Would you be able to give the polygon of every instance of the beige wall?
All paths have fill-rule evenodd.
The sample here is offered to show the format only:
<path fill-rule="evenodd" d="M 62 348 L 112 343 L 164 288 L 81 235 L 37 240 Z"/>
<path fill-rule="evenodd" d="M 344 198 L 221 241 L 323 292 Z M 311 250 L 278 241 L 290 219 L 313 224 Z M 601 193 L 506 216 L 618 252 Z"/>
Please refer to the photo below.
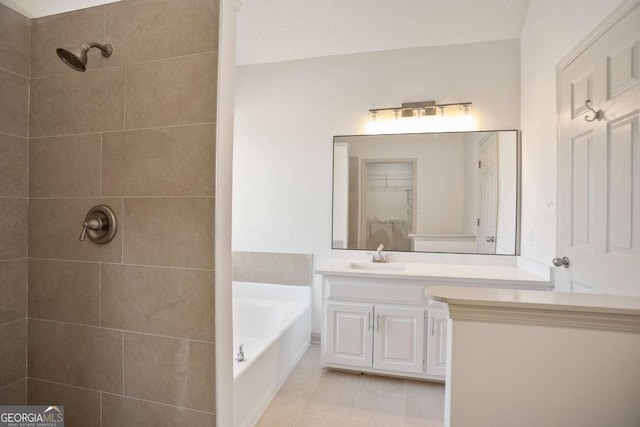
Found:
<path fill-rule="evenodd" d="M 313 267 L 313 254 L 307 254 L 283 253 L 249 252 L 235 251 L 232 253 L 233 275 L 233 281 L 301 286 L 310 286 L 312 283 Z"/>
<path fill-rule="evenodd" d="M 0 405 L 20 405 L 25 403 L 26 390 L 27 290 L 27 243 L 28 169 L 28 112 L 30 24 L 29 20 L 0 4 L 0 282 Z"/>
<path fill-rule="evenodd" d="M 218 29 L 218 0 L 124 0 L 118 3 L 32 20 L 29 124 L 29 264 L 28 403 L 33 404 L 65 404 L 67 426 L 164 425 L 215 425 L 214 246 L 215 141 Z M 77 241 L 86 211 L 98 203 L 113 207 L 119 222 L 115 240 L 105 245 Z M 54 48 L 91 41 L 113 43 L 114 55 L 104 60 L 96 50 L 90 52 L 88 71 L 80 74 L 61 64 Z M 24 237 L 21 252 L 11 255 L 12 259 L 26 257 Z M 26 211 L 26 199 L 10 199 L 13 204 L 21 202 Z"/>

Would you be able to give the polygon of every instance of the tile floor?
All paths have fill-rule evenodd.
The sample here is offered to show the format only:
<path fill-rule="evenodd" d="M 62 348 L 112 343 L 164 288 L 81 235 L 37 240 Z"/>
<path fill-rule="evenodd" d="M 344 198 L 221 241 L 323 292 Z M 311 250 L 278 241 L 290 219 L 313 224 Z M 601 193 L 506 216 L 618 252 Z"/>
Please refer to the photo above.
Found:
<path fill-rule="evenodd" d="M 320 346 L 312 345 L 280 390 L 255 427 L 442 427 L 444 412 L 444 384 L 365 375 L 328 370 L 322 370 L 320 362 Z"/>

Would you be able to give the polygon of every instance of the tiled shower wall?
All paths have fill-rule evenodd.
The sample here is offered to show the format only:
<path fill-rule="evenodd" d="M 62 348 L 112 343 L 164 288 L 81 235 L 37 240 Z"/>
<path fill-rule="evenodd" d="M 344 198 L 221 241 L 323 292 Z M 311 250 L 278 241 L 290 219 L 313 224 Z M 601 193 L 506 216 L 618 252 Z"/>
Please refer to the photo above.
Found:
<path fill-rule="evenodd" d="M 25 404 L 26 381 L 27 303 L 27 228 L 28 184 L 28 121 L 30 26 L 29 20 L 0 4 L 0 404 L 11 405 Z"/>
<path fill-rule="evenodd" d="M 66 426 L 215 426 L 214 294 L 213 253 L 215 144 L 218 16 L 218 0 L 125 0 L 112 4 L 33 20 L 31 34 L 31 67 L 29 121 L 28 292 L 28 403 L 33 404 L 65 404 Z M 119 221 L 116 239 L 105 245 L 77 241 L 85 215 L 92 206 L 105 203 L 114 210 Z M 94 41 L 114 44 L 113 56 L 105 60 L 95 48 L 90 54 L 88 70 L 84 74 L 69 69 L 56 57 L 55 48 Z"/>

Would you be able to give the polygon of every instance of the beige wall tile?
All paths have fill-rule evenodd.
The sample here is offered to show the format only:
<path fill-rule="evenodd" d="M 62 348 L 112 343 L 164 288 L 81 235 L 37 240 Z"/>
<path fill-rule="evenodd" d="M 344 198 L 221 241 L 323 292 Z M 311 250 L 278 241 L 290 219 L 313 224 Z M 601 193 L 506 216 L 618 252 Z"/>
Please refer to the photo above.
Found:
<path fill-rule="evenodd" d="M 185 340 L 129 333 L 124 334 L 124 361 L 125 395 L 209 412 L 215 412 L 215 349 L 213 344 L 209 344 Z"/>
<path fill-rule="evenodd" d="M 142 426 L 169 427 L 183 426 L 214 427 L 216 424 L 215 415 L 159 404 L 106 394 L 102 394 L 102 427 Z"/>
<path fill-rule="evenodd" d="M 27 290 L 26 286 L 27 280 L 27 259 L 7 261 L 0 261 L 0 324 L 26 317 L 26 308 Z"/>
<path fill-rule="evenodd" d="M 93 327 L 31 319 L 29 320 L 28 355 L 29 377 L 115 393 L 122 393 L 122 332 Z"/>
<path fill-rule="evenodd" d="M 208 0 L 173 1 L 161 0 L 127 0 L 106 6 L 106 40 L 114 45 L 114 52 L 110 64 L 119 65 L 156 59 L 180 56 L 217 50 L 218 1 Z"/>
<path fill-rule="evenodd" d="M 173 125 L 204 123 L 214 122 L 216 118 L 217 53 L 203 54 L 135 64 L 127 66 L 126 114 L 125 129 L 132 129 Z"/>
<path fill-rule="evenodd" d="M 214 199 L 209 197 L 193 197 L 191 198 L 159 198 L 125 199 L 124 242 L 124 262 L 129 264 L 156 265 L 179 267 L 213 269 L 213 237 Z"/>
<path fill-rule="evenodd" d="M 54 261 L 31 259 L 29 263 L 29 314 L 30 318 L 44 319 L 100 326 L 100 265 L 96 263 L 61 261 Z"/>
<path fill-rule="evenodd" d="M 86 261 L 122 262 L 122 199 L 31 199 L 29 203 L 29 257 L 34 258 L 62 259 Z M 115 237 L 109 244 L 96 244 L 88 239 L 82 242 L 78 240 L 86 213 L 95 205 L 105 204 L 113 209 L 120 223 Z"/>
<path fill-rule="evenodd" d="M 29 100 L 29 79 L 0 69 L 0 94 L 2 94 L 2 102 L 0 102 L 0 132 L 21 136 L 28 136 Z"/>
<path fill-rule="evenodd" d="M 70 136 L 30 139 L 29 144 L 29 196 L 34 197 L 100 197 L 100 172 L 101 138 L 100 134 L 90 134 L 88 135 Z"/>
<path fill-rule="evenodd" d="M 70 13 L 65 13 L 39 18 L 32 21 L 33 28 L 32 33 L 31 56 L 31 77 L 38 77 L 66 73 L 78 73 L 67 66 L 59 59 L 56 53 L 56 48 L 61 48 L 80 45 L 91 42 L 97 42 L 102 43 L 104 39 L 104 7 L 95 7 L 75 11 Z M 98 49 L 92 49 L 88 54 L 87 70 L 102 67 L 103 59 Z"/>
<path fill-rule="evenodd" d="M 0 68 L 28 77 L 30 65 L 30 45 L 31 23 L 29 19 L 3 5 L 0 5 Z"/>
<path fill-rule="evenodd" d="M 1 388 L 0 389 L 0 405 L 16 406 L 25 405 L 26 403 L 27 382 L 26 378 Z"/>
<path fill-rule="evenodd" d="M 148 130 L 108 133 L 103 135 L 102 173 L 102 190 L 104 196 L 213 196 L 215 179 L 215 125 L 198 125 Z"/>
<path fill-rule="evenodd" d="M 33 379 L 29 379 L 28 384 L 28 405 L 48 405 L 55 404 L 64 405 L 65 427 L 100 427 L 100 407 L 101 403 L 100 392 L 74 387 L 46 382 Z"/>
<path fill-rule="evenodd" d="M 25 319 L 1 325 L 0 326 L 0 365 L 0 387 L 6 386 L 26 376 L 27 372 L 26 356 L 27 334 L 27 320 Z"/>
<path fill-rule="evenodd" d="M 123 128 L 124 106 L 124 68 L 105 68 L 105 69 L 33 79 L 31 81 L 29 123 L 31 137 L 63 135 L 118 130 Z"/>
<path fill-rule="evenodd" d="M 108 264 L 103 264 L 101 285 L 102 293 L 102 326 L 112 328 L 194 339 L 213 342 L 214 338 L 214 276 L 212 271 L 189 270 L 154 267 L 143 267 Z"/>
<path fill-rule="evenodd" d="M 27 199 L 12 199 L 0 198 L 0 236 L 3 236 L 0 240 L 0 260 L 4 260 L 22 258 L 26 257 L 27 210 Z"/>
<path fill-rule="evenodd" d="M 251 252 L 234 251 L 232 254 L 232 281 L 250 281 L 251 256 Z"/>
<path fill-rule="evenodd" d="M 252 252 L 251 261 L 251 281 L 255 282 L 279 284 L 310 286 L 312 279 L 312 255 L 302 254 L 268 253 Z"/>
<path fill-rule="evenodd" d="M 0 197 L 28 197 L 28 140 L 25 138 L 0 134 Z"/>

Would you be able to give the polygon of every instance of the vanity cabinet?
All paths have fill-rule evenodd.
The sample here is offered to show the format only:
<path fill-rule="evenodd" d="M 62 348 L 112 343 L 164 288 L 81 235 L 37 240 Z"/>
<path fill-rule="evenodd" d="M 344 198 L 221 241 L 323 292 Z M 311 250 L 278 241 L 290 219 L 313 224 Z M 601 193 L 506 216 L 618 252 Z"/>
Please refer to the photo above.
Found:
<path fill-rule="evenodd" d="M 366 367 L 396 372 L 417 373 L 423 372 L 424 354 L 424 329 L 425 311 L 421 308 L 366 304 L 329 302 L 326 305 L 327 339 L 326 362 L 357 367 Z"/>
<path fill-rule="evenodd" d="M 438 303 L 431 308 L 424 293 L 426 285 L 417 281 L 404 281 L 324 276 L 323 281 L 323 365 L 327 367 L 426 379 L 444 380 L 443 358 L 432 364 L 438 368 L 428 371 L 430 345 L 440 345 L 441 341 L 446 343 L 446 320 L 443 329 L 441 324 L 434 326 L 433 338 L 428 332 L 428 320 L 432 310 L 447 319 L 446 306 Z M 436 344 L 426 342 L 436 339 Z M 446 352 L 446 345 L 440 348 Z"/>
<path fill-rule="evenodd" d="M 447 369 L 449 322 L 448 305 L 431 299 L 428 290 L 435 286 L 466 287 L 498 287 L 518 289 L 551 289 L 551 283 L 514 267 L 401 263 L 402 268 L 393 263 L 376 267 L 378 271 L 361 270 L 363 263 L 342 264 L 337 262 L 315 271 L 322 275 L 322 310 L 321 349 L 323 367 L 438 381 L 444 381 Z"/>

